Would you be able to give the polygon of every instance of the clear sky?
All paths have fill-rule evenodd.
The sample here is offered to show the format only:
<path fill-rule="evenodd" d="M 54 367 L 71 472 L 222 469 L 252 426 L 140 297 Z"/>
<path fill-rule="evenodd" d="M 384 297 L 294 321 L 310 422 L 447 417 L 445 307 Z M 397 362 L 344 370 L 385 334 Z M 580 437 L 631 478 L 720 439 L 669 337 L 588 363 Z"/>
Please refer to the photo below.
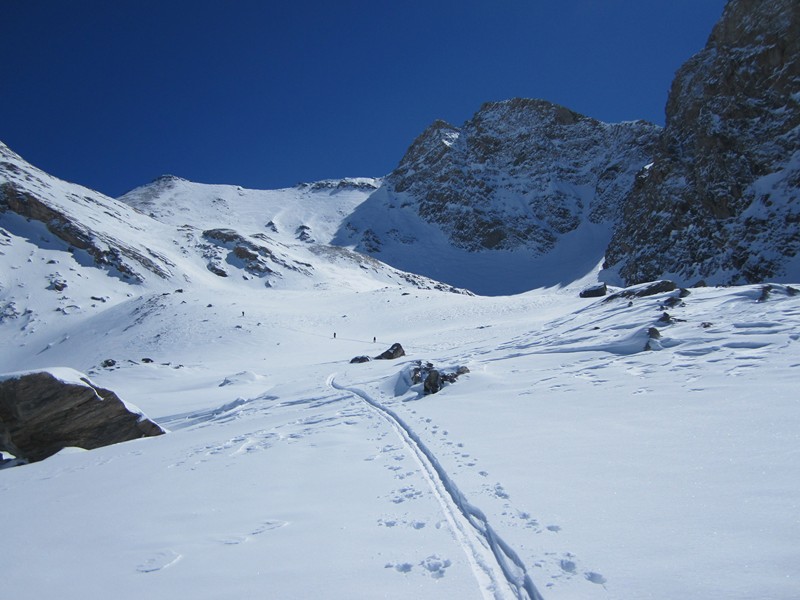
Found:
<path fill-rule="evenodd" d="M 663 109 L 674 72 L 688 58 L 702 48 L 726 0 L 283 0 L 2 0 L 0 7 L 0 139 L 33 164 L 57 176 L 117 196 L 166 172 L 206 183 L 230 183 L 262 189 L 292 186 L 298 182 L 349 176 L 381 176 L 391 172 L 417 134 L 438 117 L 460 126 L 486 101 L 520 97 L 543 98 L 607 122 L 643 118 L 663 125 Z"/>

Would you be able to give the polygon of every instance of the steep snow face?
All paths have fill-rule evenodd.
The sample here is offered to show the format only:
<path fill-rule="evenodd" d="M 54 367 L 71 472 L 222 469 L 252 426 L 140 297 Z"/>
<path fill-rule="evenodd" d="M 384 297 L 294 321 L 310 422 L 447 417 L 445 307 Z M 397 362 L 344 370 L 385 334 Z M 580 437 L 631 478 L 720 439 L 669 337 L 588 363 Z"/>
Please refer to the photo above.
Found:
<path fill-rule="evenodd" d="M 690 285 L 702 279 L 709 283 L 731 284 L 775 279 L 789 281 L 797 279 L 800 238 L 800 4 L 794 0 L 767 2 L 733 0 L 727 5 L 704 50 L 689 60 L 677 73 L 666 105 L 667 123 L 652 166 L 642 174 L 625 203 L 622 221 L 607 250 L 608 281 L 642 282 L 668 275 Z"/>
<path fill-rule="evenodd" d="M 517 99 L 486 104 L 460 129 L 438 120 L 416 139 L 395 171 L 388 176 L 383 187 L 354 213 L 336 239 L 338 243 L 350 243 L 400 268 L 413 270 L 483 293 L 511 293 L 542 286 L 555 285 L 584 276 L 600 262 L 622 197 L 628 192 L 637 171 L 648 162 L 659 128 L 646 122 L 606 124 L 542 100 Z M 463 268 L 467 254 L 474 267 Z"/>
<path fill-rule="evenodd" d="M 59 180 L 32 166 L 0 142 L 0 221 L 7 235 L 24 235 L 32 227 L 48 231 L 34 238 L 34 243 L 55 244 L 70 251 L 76 261 L 96 265 L 130 283 L 140 283 L 153 276 L 163 279 L 172 278 L 174 264 L 166 255 L 172 235 L 171 230 L 136 212 L 126 205 L 87 188 Z M 142 243 L 143 232 L 147 232 L 148 243 Z"/>

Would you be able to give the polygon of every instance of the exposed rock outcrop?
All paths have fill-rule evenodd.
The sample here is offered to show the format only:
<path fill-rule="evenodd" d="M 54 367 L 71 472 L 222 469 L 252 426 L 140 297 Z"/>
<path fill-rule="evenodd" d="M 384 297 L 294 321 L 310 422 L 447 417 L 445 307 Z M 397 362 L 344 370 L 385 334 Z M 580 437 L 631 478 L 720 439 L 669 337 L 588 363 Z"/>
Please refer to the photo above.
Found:
<path fill-rule="evenodd" d="M 423 383 L 423 394 L 426 395 L 437 393 L 447 384 L 455 383 L 460 376 L 471 372 L 466 366 L 460 366 L 455 369 L 441 369 L 435 368 L 433 364 L 429 362 L 418 361 L 415 367 L 411 368 L 410 377 L 412 384 Z"/>
<path fill-rule="evenodd" d="M 45 229 L 64 243 L 66 248 L 73 252 L 84 251 L 89 255 L 96 265 L 125 280 L 138 283 L 144 281 L 146 271 L 165 279 L 171 277 L 171 267 L 176 266 L 164 256 L 143 245 L 124 241 L 116 236 L 112 230 L 94 226 L 86 215 L 94 211 L 102 211 L 108 216 L 127 225 L 142 221 L 143 217 L 124 204 L 83 187 L 59 181 L 27 163 L 4 144 L 0 142 L 0 213 L 12 212 L 28 220 L 40 222 Z"/>
<path fill-rule="evenodd" d="M 602 297 L 606 295 L 608 290 L 606 283 L 601 283 L 589 286 L 588 286 L 579 293 L 579 297 L 584 298 L 591 298 Z"/>
<path fill-rule="evenodd" d="M 659 280 L 629 287 L 613 294 L 609 295 L 603 302 L 607 302 L 619 299 L 623 299 L 640 298 L 673 291 L 678 289 L 674 281 L 667 280 Z"/>
<path fill-rule="evenodd" d="M 205 258 L 209 260 L 207 267 L 210 271 L 222 277 L 227 277 L 228 273 L 224 268 L 223 263 L 239 268 L 257 277 L 280 276 L 282 270 L 289 270 L 308 274 L 314 268 L 309 264 L 291 260 L 279 251 L 274 251 L 270 246 L 278 245 L 263 233 L 258 233 L 251 236 L 245 236 L 231 229 L 223 228 L 204 230 L 201 237 L 206 241 L 201 244 Z"/>
<path fill-rule="evenodd" d="M 786 270 L 800 250 L 800 4 L 795 0 L 730 0 L 703 50 L 681 66 L 673 82 L 666 108 L 666 123 L 652 165 L 642 171 L 623 206 L 623 218 L 606 252 L 607 277 L 630 285 L 668 275 L 686 286 L 703 279 L 710 284 L 738 284 L 799 275 Z"/>
<path fill-rule="evenodd" d="M 423 385 L 423 390 L 426 395 L 436 393 L 442 388 L 442 380 L 440 372 L 436 369 L 431 369 L 425 378 Z"/>
<path fill-rule="evenodd" d="M 539 255 L 551 251 L 561 235 L 575 230 L 586 220 L 595 223 L 612 221 L 617 212 L 618 201 L 628 191 L 637 172 L 650 158 L 659 128 L 643 121 L 614 124 L 606 124 L 546 101 L 518 98 L 484 104 L 476 114 L 459 129 L 440 120 L 429 126 L 412 144 L 398 166 L 386 179 L 386 189 L 400 207 L 415 210 L 423 220 L 437 225 L 456 247 L 472 251 L 524 248 Z M 375 230 L 365 231 L 362 249 L 373 252 L 380 251 Z M 405 243 L 402 232 L 388 231 L 386 236 Z"/>
<path fill-rule="evenodd" d="M 377 360 L 393 360 L 405 356 L 405 351 L 400 343 L 394 343 L 391 347 L 379 355 L 374 358 Z"/>
<path fill-rule="evenodd" d="M 37 371 L 6 375 L 0 375 L 0 450 L 11 453 L 18 458 L 33 462 L 45 459 L 66 447 L 78 447 L 90 449 L 139 438 L 164 434 L 164 430 L 141 413 L 133 411 L 111 391 L 96 386 L 84 375 L 70 369 L 58 369 L 52 371 Z"/>

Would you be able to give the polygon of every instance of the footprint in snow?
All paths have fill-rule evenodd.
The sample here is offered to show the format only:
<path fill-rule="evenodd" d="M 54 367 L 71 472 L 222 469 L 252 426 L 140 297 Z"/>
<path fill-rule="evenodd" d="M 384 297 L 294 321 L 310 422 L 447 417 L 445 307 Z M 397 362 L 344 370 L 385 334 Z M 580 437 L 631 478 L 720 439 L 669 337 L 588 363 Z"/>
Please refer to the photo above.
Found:
<path fill-rule="evenodd" d="M 588 572 L 584 573 L 585 579 L 590 582 L 601 585 L 605 584 L 607 582 L 606 578 L 602 575 L 598 573 L 594 572 Z"/>
<path fill-rule="evenodd" d="M 401 563 L 397 564 L 391 563 L 387 563 L 384 568 L 394 568 L 397 572 L 404 573 L 408 573 L 412 570 L 413 566 L 409 563 Z"/>
<path fill-rule="evenodd" d="M 256 536 L 268 531 L 280 528 L 288 525 L 288 522 L 280 520 L 267 520 L 260 523 L 244 535 L 232 535 L 218 540 L 225 545 L 238 545 L 247 542 L 254 536 Z"/>
<path fill-rule="evenodd" d="M 446 569 L 451 566 L 451 561 L 448 559 L 443 559 L 436 555 L 431 555 L 423 560 L 419 563 L 433 578 L 438 579 L 444 577 Z"/>
<path fill-rule="evenodd" d="M 250 535 L 259 535 L 265 532 L 283 527 L 289 524 L 287 521 L 277 520 L 266 520 L 261 523 L 255 528 L 250 532 Z"/>
<path fill-rule="evenodd" d="M 408 486 L 396 491 L 395 495 L 391 499 L 393 503 L 397 504 L 405 502 L 407 500 L 412 500 L 420 497 L 423 495 L 421 491 L 417 490 L 412 486 Z"/>
<path fill-rule="evenodd" d="M 561 559 L 559 564 L 561 569 L 565 572 L 571 574 L 575 574 L 577 567 L 576 563 L 568 558 L 564 558 L 566 559 Z"/>
<path fill-rule="evenodd" d="M 177 563 L 182 557 L 182 555 L 172 550 L 165 550 L 159 552 L 136 567 L 136 570 L 141 573 L 149 573 L 159 571 L 167 568 Z"/>

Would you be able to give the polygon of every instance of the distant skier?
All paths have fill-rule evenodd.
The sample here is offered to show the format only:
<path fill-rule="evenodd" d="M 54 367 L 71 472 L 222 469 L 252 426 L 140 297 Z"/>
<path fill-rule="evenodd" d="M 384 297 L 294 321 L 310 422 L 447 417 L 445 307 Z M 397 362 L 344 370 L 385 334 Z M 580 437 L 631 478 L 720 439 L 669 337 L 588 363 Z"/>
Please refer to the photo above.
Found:
<path fill-rule="evenodd" d="M 373 343 L 377 342 L 376 341 L 376 337 L 374 335 L 373 339 Z"/>
<path fill-rule="evenodd" d="M 336 333 L 334 331 L 333 335 L 333 338 L 336 339 Z"/>

